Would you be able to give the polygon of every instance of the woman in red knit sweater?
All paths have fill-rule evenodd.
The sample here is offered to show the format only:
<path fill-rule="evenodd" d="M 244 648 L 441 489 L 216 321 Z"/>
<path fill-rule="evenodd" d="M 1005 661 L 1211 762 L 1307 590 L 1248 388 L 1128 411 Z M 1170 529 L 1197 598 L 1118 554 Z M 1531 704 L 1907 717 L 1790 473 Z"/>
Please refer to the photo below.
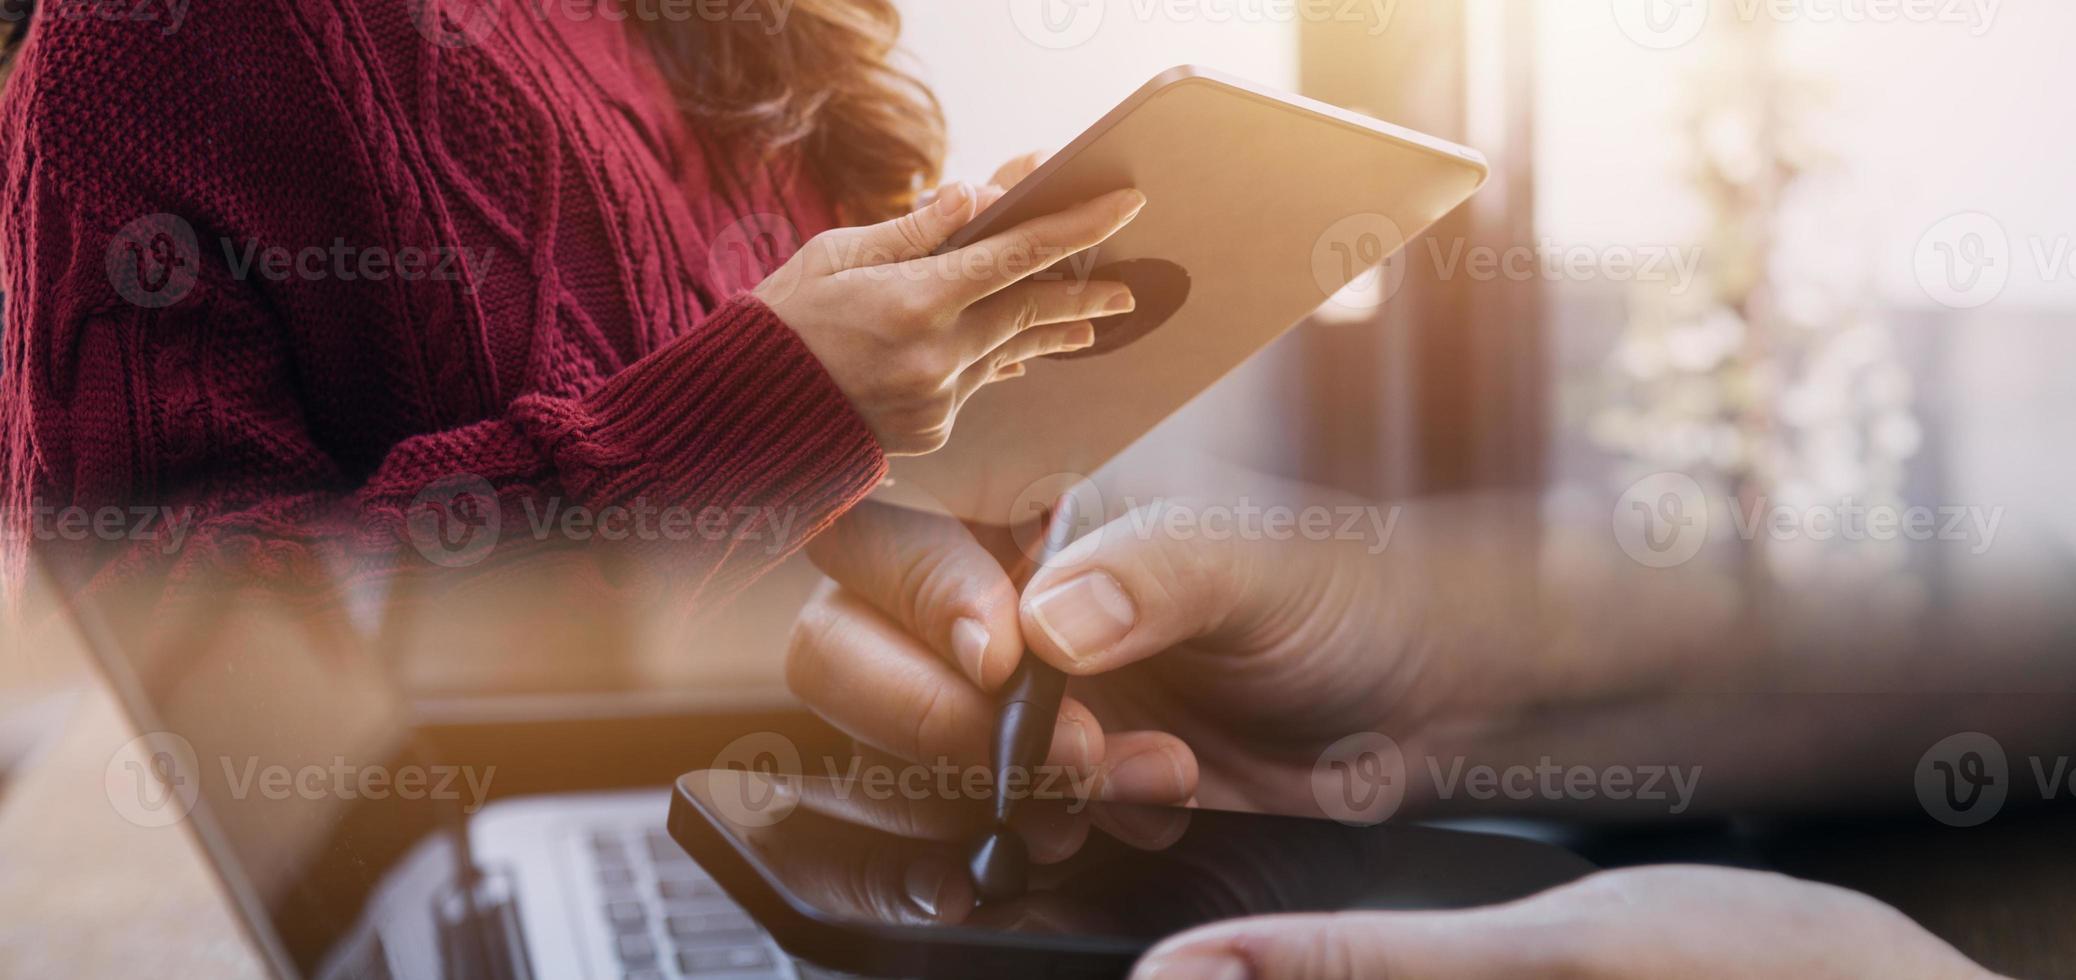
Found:
<path fill-rule="evenodd" d="M 47 3 L 18 42 L 0 110 L 5 325 L 0 456 L 10 541 L 120 537 L 91 563 L 94 580 L 212 581 L 329 591 L 356 581 L 389 587 L 412 571 L 467 568 L 470 575 L 542 561 L 609 591 L 623 590 L 630 567 L 703 607 L 768 568 L 866 494 L 883 475 L 884 457 L 941 446 L 962 401 L 1031 358 L 1090 344 L 1092 317 L 1130 307 L 1124 287 L 1027 279 L 1041 261 L 1100 243 L 1135 215 L 1144 198 L 1120 191 L 938 262 L 927 255 L 1001 190 L 953 185 L 919 206 L 918 190 L 936 181 L 943 126 L 929 93 L 887 63 L 898 25 L 889 0 L 788 0 L 674 7 L 683 17 L 628 17 L 636 8 L 539 0 L 211 0 L 164 21 L 125 5 Z"/>

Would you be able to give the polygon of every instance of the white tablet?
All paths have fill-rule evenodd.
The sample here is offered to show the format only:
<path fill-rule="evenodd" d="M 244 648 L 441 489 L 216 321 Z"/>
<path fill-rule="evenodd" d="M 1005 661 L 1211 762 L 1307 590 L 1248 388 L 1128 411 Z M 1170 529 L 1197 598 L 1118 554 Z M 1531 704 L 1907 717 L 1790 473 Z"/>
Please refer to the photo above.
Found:
<path fill-rule="evenodd" d="M 1066 259 L 1049 274 L 1127 281 L 1138 299 L 1135 312 L 1097 321 L 1095 347 L 1030 363 L 1027 376 L 984 388 L 963 407 L 948 445 L 934 454 L 893 461 L 894 499 L 931 498 L 961 518 L 998 525 L 1021 523 L 1035 487 L 1062 473 L 1089 474 L 1464 201 L 1483 183 L 1489 168 L 1477 152 L 1302 97 L 1275 92 L 1201 68 L 1185 66 L 1162 73 L 1053 157 L 946 243 L 946 251 L 1107 192 L 1136 186 L 1149 200 L 1135 222 L 1097 249 Z"/>

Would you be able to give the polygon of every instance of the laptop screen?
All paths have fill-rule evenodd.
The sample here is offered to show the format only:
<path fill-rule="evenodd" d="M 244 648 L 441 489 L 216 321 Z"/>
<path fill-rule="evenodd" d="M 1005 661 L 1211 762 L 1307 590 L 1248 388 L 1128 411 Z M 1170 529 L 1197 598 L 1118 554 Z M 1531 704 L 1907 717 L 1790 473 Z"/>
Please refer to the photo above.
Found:
<path fill-rule="evenodd" d="M 459 816 L 480 806 L 489 787 L 473 771 L 427 764 L 415 747 L 405 703 L 378 658 L 335 611 L 302 609 L 246 597 L 190 601 L 170 610 L 143 595 L 134 603 L 108 594 L 77 612 L 83 631 L 142 734 L 109 763 L 109 797 L 127 819 L 150 826 L 187 825 L 204 846 L 275 971 L 303 976 L 359 975 L 357 964 L 395 960 L 437 963 L 438 949 L 381 951 L 380 942 L 397 943 L 396 931 L 377 938 L 371 925 L 381 905 L 407 901 L 432 919 L 432 897 L 453 881 L 460 852 Z"/>

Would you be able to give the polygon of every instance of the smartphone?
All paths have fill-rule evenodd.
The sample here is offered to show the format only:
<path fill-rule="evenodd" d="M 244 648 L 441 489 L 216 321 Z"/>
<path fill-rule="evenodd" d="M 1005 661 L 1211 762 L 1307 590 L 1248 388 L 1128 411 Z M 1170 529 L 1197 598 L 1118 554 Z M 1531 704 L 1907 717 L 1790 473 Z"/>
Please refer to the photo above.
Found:
<path fill-rule="evenodd" d="M 813 777 L 707 769 L 679 777 L 667 822 L 671 836 L 792 955 L 823 968 L 874 977 L 956 978 L 1123 977 L 1143 952 L 1168 935 L 1214 921 L 1261 914 L 1366 909 L 1456 909 L 1511 901 L 1590 874 L 1595 867 L 1561 848 L 1528 839 L 1408 825 L 1350 826 L 1332 821 L 1175 807 L 1150 807 L 1038 798 L 1020 801 L 1012 826 L 1032 857 L 1028 888 L 1018 899 L 978 904 L 963 868 L 972 841 L 990 829 L 989 807 L 953 774 L 920 768 L 892 780 Z"/>

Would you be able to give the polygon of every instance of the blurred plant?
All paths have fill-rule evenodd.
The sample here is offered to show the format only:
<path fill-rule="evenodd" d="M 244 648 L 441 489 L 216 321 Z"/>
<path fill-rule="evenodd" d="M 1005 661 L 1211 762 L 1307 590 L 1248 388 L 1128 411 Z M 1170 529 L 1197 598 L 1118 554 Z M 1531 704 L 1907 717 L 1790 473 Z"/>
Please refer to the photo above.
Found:
<path fill-rule="evenodd" d="M 1590 439 L 1626 461 L 1623 482 L 1647 473 L 1673 469 L 1712 483 L 1748 515 L 1763 507 L 1899 506 L 1907 462 L 1921 445 L 1910 377 L 1901 366 L 1889 328 L 1871 307 L 1869 277 L 1842 240 L 1852 237 L 1832 209 L 1839 199 L 1820 136 L 1835 91 L 1821 74 L 1795 65 L 1780 42 L 1780 20 L 1764 13 L 1747 17 L 1725 8 L 1704 33 L 1701 68 L 1691 80 L 1683 131 L 1693 159 L 1692 184 L 1706 212 L 1700 277 L 1686 288 L 1639 286 L 1613 353 L 1603 396 L 1587 427 Z M 1782 547 L 1761 533 L 1752 543 L 1755 556 L 1776 574 L 1831 574 L 1837 571 L 1821 546 Z M 1902 549 L 1853 548 L 1854 559 L 1893 569 Z"/>

